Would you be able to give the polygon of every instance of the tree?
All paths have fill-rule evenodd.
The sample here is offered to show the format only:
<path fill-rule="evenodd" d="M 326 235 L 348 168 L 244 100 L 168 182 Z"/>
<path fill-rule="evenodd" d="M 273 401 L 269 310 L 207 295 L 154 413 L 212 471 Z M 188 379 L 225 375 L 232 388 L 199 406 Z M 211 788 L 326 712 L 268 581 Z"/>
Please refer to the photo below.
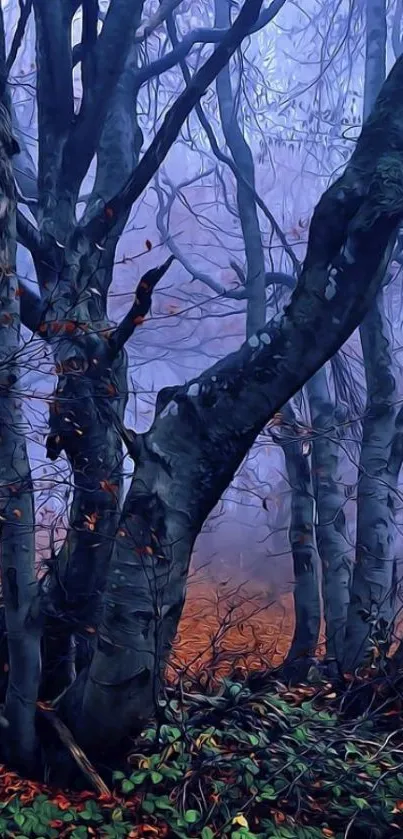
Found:
<path fill-rule="evenodd" d="M 125 383 L 124 343 L 145 315 L 154 286 L 171 261 L 144 276 L 129 314 L 116 328 L 107 319 L 106 308 L 116 244 L 132 206 L 161 163 L 184 120 L 245 35 L 272 17 L 282 3 L 275 3 L 260 15 L 261 2 L 246 0 L 236 21 L 224 33 L 205 35 L 219 44 L 177 99 L 145 154 L 136 166 L 141 144 L 131 104 L 145 71 L 136 67 L 132 50 L 141 21 L 142 4 L 111 3 L 101 33 L 97 38 L 96 3 L 83 6 L 83 40 L 76 55 L 71 48 L 71 17 L 60 3 L 35 2 L 38 60 L 39 167 L 36 224 L 19 212 L 17 231 L 31 251 L 42 295 L 38 300 L 21 284 L 21 316 L 50 346 L 58 366 L 59 379 L 51 414 L 47 451 L 51 459 L 66 451 L 75 481 L 68 538 L 33 602 L 26 634 L 44 631 L 44 669 L 40 693 L 47 698 L 65 687 L 55 706 L 82 745 L 92 753 L 115 750 L 126 736 L 156 710 L 164 662 L 173 640 L 184 600 L 187 570 L 194 541 L 205 519 L 224 491 L 257 435 L 270 419 L 338 349 L 363 317 L 380 283 L 403 209 L 401 200 L 402 162 L 396 143 L 403 131 L 401 91 L 403 64 L 399 59 L 384 86 L 343 175 L 324 194 L 313 215 L 306 257 L 296 290 L 282 317 L 253 333 L 242 347 L 185 385 L 160 391 L 151 428 L 144 434 L 135 434 L 124 428 Z M 71 634 L 80 635 L 93 643 L 91 660 L 74 681 Z M 83 217 L 75 221 L 82 181 L 96 151 L 98 174 Z M 134 477 L 120 510 L 122 439 L 135 462 Z M 83 94 L 80 114 L 74 117 L 71 75 L 78 54 L 82 63 Z M 51 72 L 57 58 L 60 76 Z M 23 749 L 33 754 L 27 740 Z"/>
<path fill-rule="evenodd" d="M 400 436 L 401 410 L 399 402 L 399 371 L 393 348 L 393 334 L 385 303 L 386 286 L 390 277 L 386 274 L 384 284 L 360 326 L 367 390 L 367 401 L 363 424 L 363 435 L 359 467 L 357 510 L 357 534 L 356 555 L 346 633 L 345 669 L 354 669 L 369 656 L 375 639 L 390 634 L 393 621 L 393 593 L 395 570 L 395 504 L 398 480 L 402 462 L 402 450 Z M 375 3 L 368 2 L 366 8 L 366 48 L 364 106 L 364 119 L 368 116 L 385 77 L 387 32 L 386 17 L 386 4 L 381 0 Z"/>
<path fill-rule="evenodd" d="M 282 446 L 288 478 L 291 484 L 291 517 L 289 536 L 293 559 L 294 578 L 295 630 L 287 660 L 289 664 L 301 674 L 301 666 L 308 667 L 318 642 L 320 625 L 320 609 L 317 556 L 314 541 L 313 513 L 314 507 L 311 468 L 298 433 L 294 406 L 290 403 L 283 407 L 280 424 L 275 423 L 270 433 Z M 216 83 L 218 104 L 223 134 L 233 162 L 236 182 L 237 206 L 243 236 L 246 264 L 246 270 L 243 282 L 247 298 L 246 321 L 246 337 L 250 338 L 257 330 L 263 328 L 267 317 L 266 296 L 266 286 L 280 284 L 293 287 L 295 283 L 294 277 L 277 272 L 267 272 L 255 196 L 255 168 L 252 153 L 240 124 L 239 106 L 232 90 L 230 71 L 228 65 L 218 75 Z M 215 25 L 221 29 L 230 23 L 230 5 L 215 0 Z M 299 271 L 298 261 L 291 251 L 295 268 Z"/>

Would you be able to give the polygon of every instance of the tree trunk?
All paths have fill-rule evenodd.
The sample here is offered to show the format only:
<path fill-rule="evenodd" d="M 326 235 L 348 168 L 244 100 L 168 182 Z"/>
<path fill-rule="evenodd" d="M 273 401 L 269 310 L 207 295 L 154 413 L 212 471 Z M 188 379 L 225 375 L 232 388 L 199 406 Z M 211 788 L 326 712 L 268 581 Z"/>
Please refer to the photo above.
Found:
<path fill-rule="evenodd" d="M 291 488 L 291 523 L 289 535 L 293 559 L 295 580 L 294 595 L 296 623 L 294 637 L 287 659 L 297 673 L 302 674 L 302 667 L 309 666 L 309 659 L 314 653 L 318 641 L 320 625 L 320 605 L 316 551 L 313 541 L 313 502 L 309 459 L 301 452 L 301 442 L 288 439 L 284 445 L 280 434 L 280 441 L 285 457 L 285 465 Z M 217 77 L 216 86 L 221 124 L 226 143 L 242 179 L 236 177 L 237 207 L 243 235 L 247 268 L 245 279 L 247 302 L 246 337 L 250 338 L 257 330 L 263 328 L 266 320 L 266 278 L 264 254 L 256 203 L 253 193 L 245 185 L 245 181 L 255 189 L 255 168 L 252 154 L 239 122 L 240 114 L 233 94 L 230 69 L 228 64 Z M 231 4 L 226 0 L 215 0 L 215 26 L 223 29 L 229 27 L 231 20 Z M 283 408 L 282 415 L 287 425 L 293 426 L 294 420 L 293 407 L 289 404 Z M 306 660 L 303 666 L 300 658 L 304 656 Z M 297 665 L 293 659 L 299 659 Z"/>
<path fill-rule="evenodd" d="M 20 327 L 18 281 L 15 272 L 16 235 L 15 220 L 16 198 L 8 140 L 12 133 L 6 106 L 0 104 L 0 380 L 0 435 L 1 439 L 0 482 L 1 572 L 10 673 L 7 689 L 4 714 L 9 724 L 6 734 L 2 734 L 2 751 L 7 762 L 24 771 L 33 772 L 35 765 L 36 749 L 35 714 L 40 675 L 40 635 L 38 630 L 26 628 L 25 621 L 35 589 L 35 540 L 33 490 L 25 440 L 25 425 L 19 388 L 20 374 L 18 366 L 18 354 L 20 347 Z"/>
<path fill-rule="evenodd" d="M 321 606 L 319 592 L 319 577 L 318 556 L 313 525 L 315 508 L 310 459 L 310 445 L 297 430 L 296 419 L 291 400 L 280 412 L 284 426 L 277 435 L 273 428 L 272 435 L 283 448 L 287 474 L 291 487 L 291 515 L 289 531 L 289 539 L 293 556 L 294 586 L 293 594 L 294 602 L 295 627 L 291 645 L 285 663 L 285 675 L 293 681 L 304 679 L 314 656 L 319 638 L 321 615 Z"/>
<path fill-rule="evenodd" d="M 357 508 L 357 533 L 356 556 L 346 637 L 345 668 L 351 671 L 370 655 L 377 637 L 382 640 L 392 620 L 395 554 L 395 499 L 401 462 L 398 455 L 400 430 L 399 393 L 400 376 L 393 351 L 393 333 L 385 308 L 385 290 L 381 290 L 360 327 L 360 331 L 367 387 L 367 402 L 363 425 L 363 434 L 359 470 Z M 364 104 L 364 119 L 368 116 L 385 77 L 387 28 L 386 23 L 386 0 L 367 0 L 366 58 Z"/>
<path fill-rule="evenodd" d="M 97 376 L 92 375 L 98 356 L 102 357 L 113 326 L 107 317 L 107 295 L 111 284 L 117 244 L 127 222 L 127 212 L 116 223 L 101 251 L 94 247 L 80 275 L 80 289 L 75 308 L 71 301 L 71 289 L 66 298 L 61 312 L 54 314 L 52 302 L 43 316 L 51 335 L 52 319 L 56 319 L 64 338 L 52 338 L 59 372 L 58 385 L 50 416 L 50 433 L 47 443 L 48 456 L 54 460 L 64 448 L 72 469 L 74 485 L 74 494 L 69 517 L 69 528 L 66 542 L 57 557 L 46 587 L 42 591 L 36 610 L 47 616 L 44 643 L 44 674 L 40 693 L 48 698 L 57 696 L 75 679 L 75 656 L 74 629 L 93 642 L 93 632 L 99 620 L 100 602 L 119 518 L 123 487 L 123 452 L 120 430 L 127 402 L 127 359 L 124 351 Z M 137 64 L 137 48 L 133 46 L 111 102 L 98 147 L 96 179 L 83 221 L 90 219 L 101 203 L 105 205 L 120 185 L 124 183 L 138 161 L 142 143 L 142 133 L 137 124 L 135 75 Z M 80 265 L 80 254 L 66 250 L 64 254 L 65 273 L 60 269 L 56 281 L 58 287 L 71 283 L 71 266 Z M 37 268 L 40 285 L 49 291 L 49 280 L 39 260 Z M 140 21 L 142 3 L 135 12 Z M 49 257 L 45 264 L 53 263 Z"/>
<path fill-rule="evenodd" d="M 377 634 L 382 634 L 393 617 L 391 612 L 395 557 L 395 502 L 402 459 L 400 442 L 402 415 L 399 400 L 399 375 L 393 353 L 393 336 L 390 322 L 385 312 L 384 291 L 379 293 L 374 304 L 362 324 L 361 333 L 368 393 L 359 466 L 356 555 L 345 643 L 345 668 L 350 671 L 364 661 L 370 652 Z"/>
<path fill-rule="evenodd" d="M 62 704 L 70 723 L 87 747 L 100 751 L 115 748 L 120 740 L 155 711 L 160 673 L 174 637 L 184 601 L 187 570 L 193 543 L 207 515 L 221 496 L 262 427 L 340 347 L 362 319 L 378 287 L 393 245 L 397 225 L 403 210 L 398 191 L 403 184 L 399 153 L 390 151 L 387 140 L 403 127 L 400 98 L 403 63 L 398 62 L 385 85 L 370 120 L 365 126 L 346 172 L 324 195 L 314 213 L 302 275 L 284 316 L 248 340 L 241 348 L 185 386 L 161 391 L 154 423 L 148 433 L 137 437 L 136 472 L 127 496 L 108 573 L 103 614 L 92 664 L 74 693 L 74 714 L 69 713 L 69 691 Z M 397 156 L 391 185 L 390 156 Z"/>
<path fill-rule="evenodd" d="M 243 235 L 247 268 L 246 276 L 247 304 L 247 315 L 246 334 L 248 338 L 266 323 L 266 295 L 264 255 L 256 204 L 252 191 L 238 178 L 236 182 L 238 212 Z M 236 165 L 245 180 L 255 189 L 255 171 L 252 153 L 239 124 L 240 116 L 233 96 L 229 64 L 217 75 L 216 86 L 221 124 L 227 146 Z M 215 0 L 215 27 L 225 29 L 231 24 L 231 3 L 227 0 Z"/>
<path fill-rule="evenodd" d="M 316 503 L 316 539 L 322 566 L 322 585 L 324 609 L 324 615 L 326 623 L 326 655 L 327 663 L 331 670 L 338 672 L 343 658 L 345 630 L 349 600 L 352 564 L 351 547 L 348 541 L 344 508 L 346 502 L 341 465 L 341 450 L 338 439 L 336 404 L 331 396 L 326 367 L 322 367 L 309 381 L 306 386 L 310 407 L 313 432 L 312 460 L 313 480 Z"/>

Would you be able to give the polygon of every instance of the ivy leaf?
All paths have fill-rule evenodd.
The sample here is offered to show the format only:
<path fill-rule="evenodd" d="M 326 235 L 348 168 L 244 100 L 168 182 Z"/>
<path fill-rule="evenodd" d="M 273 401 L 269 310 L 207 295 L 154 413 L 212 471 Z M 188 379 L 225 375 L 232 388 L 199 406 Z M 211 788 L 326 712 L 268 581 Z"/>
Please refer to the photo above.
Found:
<path fill-rule="evenodd" d="M 125 778 L 122 782 L 121 787 L 123 792 L 126 793 L 130 793 L 134 788 L 134 783 L 130 780 Z"/>
<path fill-rule="evenodd" d="M 361 810 L 362 810 L 371 806 L 369 804 L 365 799 L 357 797 L 351 795 L 350 798 L 351 802 L 356 805 L 357 808 Z"/>
<path fill-rule="evenodd" d="M 187 810 L 186 810 L 184 814 L 184 818 L 185 822 L 189 824 L 193 824 L 198 821 L 200 817 L 200 813 L 197 810 L 191 809 Z"/>

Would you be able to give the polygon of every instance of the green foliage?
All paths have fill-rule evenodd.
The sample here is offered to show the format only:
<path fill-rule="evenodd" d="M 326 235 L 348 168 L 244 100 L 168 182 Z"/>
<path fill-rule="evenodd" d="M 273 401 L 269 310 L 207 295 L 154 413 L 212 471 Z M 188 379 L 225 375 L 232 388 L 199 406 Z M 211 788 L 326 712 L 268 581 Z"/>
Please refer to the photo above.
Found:
<path fill-rule="evenodd" d="M 114 772 L 115 798 L 108 802 L 89 797 L 77 803 L 56 795 L 52 801 L 43 794 L 34 795 L 28 804 L 15 794 L 0 802 L 0 837 L 48 839 L 119 839 L 148 835 L 137 830 L 141 825 L 164 831 L 161 835 L 183 839 L 325 839 L 342 839 L 349 823 L 351 836 L 380 839 L 403 835 L 403 790 L 402 753 L 398 733 L 382 733 L 382 718 L 376 726 L 364 719 L 347 723 L 340 718 L 328 688 L 299 688 L 290 692 L 280 685 L 254 694 L 247 688 L 226 678 L 217 696 L 186 695 L 186 703 L 170 702 L 164 705 L 165 722 L 162 726 L 150 725 L 138 740 L 127 772 Z"/>

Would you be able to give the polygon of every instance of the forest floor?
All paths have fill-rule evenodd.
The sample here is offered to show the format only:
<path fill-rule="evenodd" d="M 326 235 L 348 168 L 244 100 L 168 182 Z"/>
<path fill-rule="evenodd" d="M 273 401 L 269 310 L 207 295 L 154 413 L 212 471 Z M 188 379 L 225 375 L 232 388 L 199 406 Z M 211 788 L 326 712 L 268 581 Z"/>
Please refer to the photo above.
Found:
<path fill-rule="evenodd" d="M 403 836 L 403 706 L 398 685 L 389 683 L 374 670 L 363 671 L 358 680 L 349 680 L 348 698 L 366 690 L 371 700 L 359 717 L 346 712 L 346 694 L 339 696 L 330 684 L 323 681 L 290 689 L 277 680 L 272 668 L 280 664 L 288 647 L 294 627 L 291 594 L 272 598 L 258 585 L 239 586 L 232 582 L 204 583 L 195 576 L 189 586 L 188 597 L 168 675 L 169 684 L 162 705 L 163 719 L 147 728 L 133 745 L 124 771 L 114 771 L 113 789 L 108 793 L 59 791 L 24 779 L 0 767 L 0 837 L 51 839 L 140 839 L 144 837 L 211 839 L 383 839 Z M 265 680 L 253 682 L 247 678 L 254 671 L 269 668 L 273 671 Z"/>

